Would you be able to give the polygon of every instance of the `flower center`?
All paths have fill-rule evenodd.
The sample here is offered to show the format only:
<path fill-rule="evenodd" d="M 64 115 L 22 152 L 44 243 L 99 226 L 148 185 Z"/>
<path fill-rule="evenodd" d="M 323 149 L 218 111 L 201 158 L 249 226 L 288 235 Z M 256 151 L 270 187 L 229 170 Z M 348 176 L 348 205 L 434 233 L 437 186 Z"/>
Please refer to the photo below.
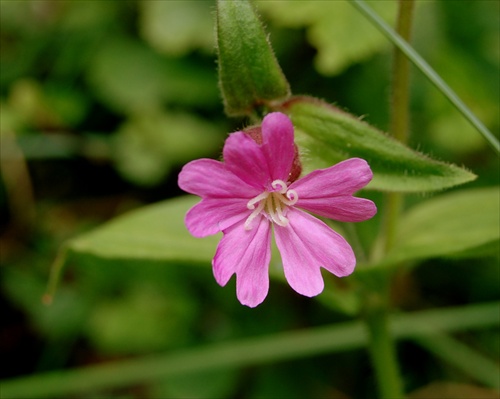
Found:
<path fill-rule="evenodd" d="M 298 195 L 296 191 L 292 189 L 288 189 L 287 184 L 281 180 L 274 180 L 271 185 L 275 191 L 265 191 L 248 201 L 247 208 L 253 211 L 245 222 L 244 226 L 246 230 L 251 230 L 252 226 L 251 225 L 252 221 L 262 212 L 273 222 L 281 226 L 286 227 L 289 222 L 286 217 L 287 207 L 295 204 L 298 200 Z"/>

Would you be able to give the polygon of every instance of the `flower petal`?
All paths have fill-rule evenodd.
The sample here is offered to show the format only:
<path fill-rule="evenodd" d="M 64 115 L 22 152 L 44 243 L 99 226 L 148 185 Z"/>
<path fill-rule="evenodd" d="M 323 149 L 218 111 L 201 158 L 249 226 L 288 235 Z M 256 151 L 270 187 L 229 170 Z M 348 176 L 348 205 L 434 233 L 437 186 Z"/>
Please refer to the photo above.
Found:
<path fill-rule="evenodd" d="M 366 161 L 358 158 L 352 158 L 325 169 L 317 170 L 290 185 L 290 189 L 296 190 L 299 198 L 295 205 L 299 207 L 325 217 L 341 221 L 352 222 L 364 221 L 374 216 L 377 211 L 375 204 L 367 199 L 352 197 L 354 192 L 364 187 L 372 179 L 372 173 Z"/>
<path fill-rule="evenodd" d="M 262 147 L 270 170 L 272 181 L 279 179 L 280 180 L 287 181 L 291 170 L 295 153 L 294 140 L 294 129 L 291 120 L 284 114 L 278 112 L 274 112 L 265 116 L 262 123 Z"/>
<path fill-rule="evenodd" d="M 264 155 L 262 147 L 257 144 L 250 136 L 242 132 L 237 132 L 231 134 L 226 140 L 223 151 L 223 156 L 227 169 L 233 173 L 249 185 L 262 191 L 268 187 L 273 180 L 270 173 L 266 159 Z"/>
<path fill-rule="evenodd" d="M 367 220 L 373 217 L 377 211 L 376 205 L 371 200 L 350 196 L 343 196 L 327 198 L 316 198 L 312 199 L 306 198 L 301 198 L 299 194 L 299 200 L 296 204 L 296 206 L 324 217 L 344 222 L 358 222 Z"/>
<path fill-rule="evenodd" d="M 251 230 L 245 230 L 243 222 L 236 224 L 224 231 L 224 235 L 219 244 L 216 253 L 212 262 L 214 275 L 217 282 L 223 287 L 235 272 L 237 276 L 237 297 L 242 304 L 251 307 L 259 305 L 267 295 L 269 287 L 269 278 L 268 271 L 271 254 L 271 230 L 269 221 L 261 215 Z"/>
<path fill-rule="evenodd" d="M 349 275 L 354 269 L 356 261 L 352 249 L 345 239 L 321 221 L 306 213 L 291 207 L 286 215 L 290 223 L 285 227 L 275 225 L 275 234 L 276 242 L 282 258 L 285 276 L 289 284 L 296 292 L 309 297 L 319 294 L 323 290 L 324 284 L 319 267 L 323 267 L 338 277 Z"/>
<path fill-rule="evenodd" d="M 185 223 L 190 233 L 196 237 L 204 237 L 215 234 L 224 230 L 242 220 L 246 220 L 252 211 L 247 208 L 247 200 L 235 198 L 206 198 L 191 208 L 187 213 L 185 219 Z"/>
<path fill-rule="evenodd" d="M 237 176 L 228 170 L 224 163 L 211 159 L 200 159 L 188 163 L 182 169 L 178 177 L 178 184 L 181 189 L 192 194 L 202 197 L 223 198 L 245 198 L 249 199 L 258 194 L 259 191 L 249 186 Z"/>
<path fill-rule="evenodd" d="M 311 199 L 350 195 L 367 185 L 371 180 L 373 176 L 372 172 L 368 164 L 365 160 L 358 158 L 350 158 L 331 167 L 314 171 L 290 185 L 290 189 L 295 189 L 299 195 L 299 200 L 303 198 Z"/>

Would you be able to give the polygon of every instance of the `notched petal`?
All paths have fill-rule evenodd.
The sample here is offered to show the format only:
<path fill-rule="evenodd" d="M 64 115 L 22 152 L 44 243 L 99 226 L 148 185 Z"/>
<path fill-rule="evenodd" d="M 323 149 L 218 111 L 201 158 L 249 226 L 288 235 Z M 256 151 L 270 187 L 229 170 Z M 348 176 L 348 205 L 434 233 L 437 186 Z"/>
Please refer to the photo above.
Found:
<path fill-rule="evenodd" d="M 212 263 L 215 280 L 222 286 L 226 284 L 235 272 L 237 276 L 237 297 L 242 304 L 251 307 L 259 305 L 267 295 L 269 287 L 269 278 L 268 271 L 271 255 L 270 237 L 271 231 L 269 222 L 264 216 L 260 216 L 251 230 L 245 230 L 243 222 L 234 225 L 224 231 L 224 235 L 219 244 Z"/>
<path fill-rule="evenodd" d="M 306 213 L 296 209 L 292 209 L 286 214 L 290 224 L 286 227 L 275 226 L 276 242 L 282 258 L 285 276 L 291 287 L 300 294 L 307 296 L 315 296 L 323 290 L 323 281 L 320 271 L 320 266 L 339 277 L 348 276 L 354 269 L 356 260 L 352 249 L 345 239 L 321 221 Z"/>
<path fill-rule="evenodd" d="M 352 158 L 325 169 L 316 170 L 293 183 L 290 188 L 296 189 L 301 198 L 325 198 L 329 197 L 350 195 L 366 186 L 371 181 L 373 174 L 368 164 L 365 160 L 358 158 Z"/>

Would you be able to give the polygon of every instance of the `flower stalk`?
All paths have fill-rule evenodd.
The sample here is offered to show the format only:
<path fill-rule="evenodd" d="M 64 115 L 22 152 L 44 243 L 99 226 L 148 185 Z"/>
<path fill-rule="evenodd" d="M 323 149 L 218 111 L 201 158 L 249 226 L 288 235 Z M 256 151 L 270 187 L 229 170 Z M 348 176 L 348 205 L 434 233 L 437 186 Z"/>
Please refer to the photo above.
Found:
<path fill-rule="evenodd" d="M 388 295 L 392 273 L 386 273 L 385 277 L 383 294 L 373 294 L 368 298 L 366 312 L 366 321 L 370 336 L 370 352 L 378 384 L 380 398 L 404 398 L 404 393 L 396 353 L 395 344 L 388 327 L 388 318 L 389 306 Z M 390 132 L 398 140 L 404 144 L 408 142 L 409 131 L 410 73 L 410 65 L 406 56 L 399 48 L 395 47 L 393 55 L 392 82 L 390 104 Z M 403 207 L 404 199 L 402 193 L 387 193 L 385 199 L 385 206 L 382 229 L 384 244 L 383 252 L 388 253 L 393 247 L 397 232 L 398 221 Z M 399 0 L 396 32 L 406 41 L 409 42 L 411 34 L 414 5 L 414 0 Z"/>
<path fill-rule="evenodd" d="M 369 297 L 365 320 L 368 330 L 370 338 L 369 348 L 373 366 L 376 377 L 380 398 L 400 399 L 404 398 L 404 393 L 393 339 L 389 330 L 389 320 L 388 307 L 385 299 L 378 294 L 373 294 Z"/>
<path fill-rule="evenodd" d="M 407 145 L 409 134 L 410 70 L 409 60 L 401 50 L 395 46 L 393 56 L 391 96 L 390 101 L 390 131 L 394 138 Z M 386 196 L 386 208 L 384 218 L 384 252 L 388 252 L 393 247 L 396 234 L 397 224 L 401 210 L 403 206 L 403 198 L 401 193 L 388 193 Z M 409 42 L 411 34 L 413 13 L 414 9 L 414 0 L 399 0 L 398 16 L 397 21 L 397 32 L 405 41 Z"/>

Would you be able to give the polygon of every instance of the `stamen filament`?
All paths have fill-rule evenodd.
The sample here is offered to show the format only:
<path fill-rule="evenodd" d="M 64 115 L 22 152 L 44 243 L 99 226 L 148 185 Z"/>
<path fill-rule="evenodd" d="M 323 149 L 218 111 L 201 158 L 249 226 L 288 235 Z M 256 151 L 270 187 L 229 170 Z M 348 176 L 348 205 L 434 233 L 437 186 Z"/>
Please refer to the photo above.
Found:
<path fill-rule="evenodd" d="M 271 186 L 275 189 L 279 188 L 277 186 L 282 187 L 277 191 L 282 194 L 286 193 L 287 189 L 287 186 L 285 182 L 281 180 L 277 179 L 277 180 L 272 181 Z"/>
<path fill-rule="evenodd" d="M 252 222 L 261 212 L 264 209 L 266 201 L 262 200 L 256 209 L 252 204 L 253 208 L 249 208 L 249 205 L 246 206 L 250 209 L 251 209 L 255 208 L 251 214 L 250 215 L 246 220 L 244 226 L 245 230 L 251 230 L 251 224 Z"/>
<path fill-rule="evenodd" d="M 248 201 L 247 206 L 248 209 L 255 209 L 255 204 L 267 198 L 269 194 L 269 192 L 265 191 L 264 192 L 258 195 L 252 199 Z"/>
<path fill-rule="evenodd" d="M 260 213 L 264 211 L 270 221 L 280 226 L 285 227 L 289 224 L 289 219 L 285 216 L 288 206 L 293 206 L 298 200 L 298 194 L 294 189 L 289 190 L 286 183 L 283 181 L 278 179 L 271 183 L 271 187 L 277 191 L 265 191 L 248 201 L 247 208 L 252 211 L 244 223 L 244 227 L 247 231 L 252 229 L 251 225 L 253 221 Z"/>

